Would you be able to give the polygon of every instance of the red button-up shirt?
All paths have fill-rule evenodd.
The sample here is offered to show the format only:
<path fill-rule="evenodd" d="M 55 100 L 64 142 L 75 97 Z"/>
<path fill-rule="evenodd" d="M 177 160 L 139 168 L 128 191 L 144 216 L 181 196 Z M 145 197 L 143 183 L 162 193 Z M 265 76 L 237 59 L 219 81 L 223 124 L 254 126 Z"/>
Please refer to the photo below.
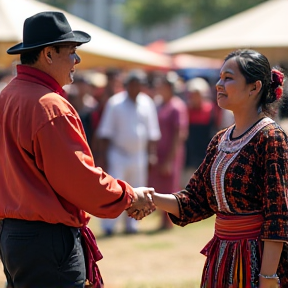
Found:
<path fill-rule="evenodd" d="M 50 223 L 62 223 L 70 226 L 79 227 L 83 225 L 83 211 L 102 218 L 112 218 L 116 217 L 131 204 L 131 199 L 135 197 L 132 187 L 124 181 L 115 179 L 106 173 L 99 167 L 95 167 L 93 158 L 85 136 L 81 121 L 76 111 L 64 97 L 64 91 L 55 80 L 45 73 L 34 68 L 23 65 L 17 65 L 17 75 L 2 91 L 0 95 L 0 218 L 12 218 L 44 221 Z"/>

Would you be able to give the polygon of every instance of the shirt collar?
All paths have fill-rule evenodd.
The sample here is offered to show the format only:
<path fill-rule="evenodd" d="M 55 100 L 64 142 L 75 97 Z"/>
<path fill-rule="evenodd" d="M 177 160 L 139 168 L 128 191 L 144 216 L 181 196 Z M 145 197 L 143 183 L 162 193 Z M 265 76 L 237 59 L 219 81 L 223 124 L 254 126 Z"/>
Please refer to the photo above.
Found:
<path fill-rule="evenodd" d="M 22 80 L 28 81 L 42 85 L 46 87 L 52 91 L 53 92 L 58 94 L 67 99 L 67 95 L 63 88 L 60 86 L 56 80 L 46 73 L 36 68 L 30 66 L 22 65 L 17 65 L 17 74 L 16 78 Z"/>

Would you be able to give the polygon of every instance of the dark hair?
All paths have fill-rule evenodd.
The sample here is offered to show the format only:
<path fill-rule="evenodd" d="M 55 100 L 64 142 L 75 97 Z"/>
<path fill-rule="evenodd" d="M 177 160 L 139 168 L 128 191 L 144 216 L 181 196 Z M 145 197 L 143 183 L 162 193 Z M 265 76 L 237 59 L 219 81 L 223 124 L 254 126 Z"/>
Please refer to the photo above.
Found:
<path fill-rule="evenodd" d="M 43 49 L 43 47 L 36 49 L 23 53 L 20 54 L 20 60 L 22 64 L 24 64 L 31 65 L 36 63 L 39 58 L 40 53 Z"/>
<path fill-rule="evenodd" d="M 22 64 L 31 65 L 35 64 L 38 61 L 40 53 L 45 47 L 39 47 L 41 48 L 34 49 L 27 52 L 23 53 L 20 54 L 20 60 Z M 60 51 L 60 47 L 62 47 L 65 45 L 53 45 L 53 46 L 58 54 Z"/>
<path fill-rule="evenodd" d="M 235 57 L 237 63 L 240 71 L 246 80 L 247 84 L 253 83 L 259 80 L 261 81 L 262 85 L 260 92 L 260 96 L 259 105 L 262 109 L 263 112 L 270 114 L 275 109 L 271 109 L 271 104 L 280 99 L 283 93 L 284 74 L 277 69 L 271 69 L 268 59 L 262 54 L 256 51 L 247 49 L 237 50 L 232 52 L 225 58 L 225 62 L 230 59 Z"/>
<path fill-rule="evenodd" d="M 133 82 L 137 82 L 143 85 L 146 85 L 147 83 L 147 77 L 146 73 L 142 70 L 138 69 L 133 69 L 135 70 L 130 70 L 130 71 L 126 77 L 125 82 L 124 80 L 124 84 L 126 87 L 129 83 Z"/>

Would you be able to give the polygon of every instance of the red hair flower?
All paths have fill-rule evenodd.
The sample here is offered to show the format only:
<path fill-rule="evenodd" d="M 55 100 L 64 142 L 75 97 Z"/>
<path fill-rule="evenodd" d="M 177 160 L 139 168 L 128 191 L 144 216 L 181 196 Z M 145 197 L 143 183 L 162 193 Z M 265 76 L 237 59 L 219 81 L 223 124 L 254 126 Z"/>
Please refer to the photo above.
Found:
<path fill-rule="evenodd" d="M 283 88 L 279 86 L 276 88 L 275 89 L 275 93 L 277 101 L 278 100 L 280 99 L 283 93 Z"/>
<path fill-rule="evenodd" d="M 283 90 L 284 74 L 280 71 L 279 70 L 274 68 L 274 69 L 271 70 L 271 86 L 273 90 L 274 88 L 275 97 L 276 95 L 276 100 L 279 100 L 283 94 Z"/>
<path fill-rule="evenodd" d="M 271 73 L 272 82 L 274 82 L 280 86 L 284 85 L 283 84 L 284 78 L 284 74 L 277 69 L 273 69 L 272 68 Z"/>

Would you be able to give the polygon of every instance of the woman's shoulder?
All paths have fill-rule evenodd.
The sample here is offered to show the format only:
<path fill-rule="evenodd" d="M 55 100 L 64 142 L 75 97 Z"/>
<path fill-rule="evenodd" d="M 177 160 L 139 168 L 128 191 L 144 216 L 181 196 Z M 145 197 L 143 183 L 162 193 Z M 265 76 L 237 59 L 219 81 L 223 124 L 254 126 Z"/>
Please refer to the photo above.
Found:
<path fill-rule="evenodd" d="M 258 134 L 268 137 L 279 135 L 282 135 L 287 137 L 287 133 L 286 132 L 279 123 L 275 122 L 272 122 L 262 128 L 259 132 L 261 132 Z"/>
<path fill-rule="evenodd" d="M 210 152 L 215 150 L 218 146 L 223 136 L 223 135 L 233 126 L 229 127 L 219 130 L 212 138 L 208 146 L 207 151 L 207 152 L 211 151 Z"/>
<path fill-rule="evenodd" d="M 288 138 L 286 133 L 284 129 L 276 122 L 274 122 L 267 125 L 260 130 L 258 134 L 258 137 L 255 137 L 255 141 L 262 143 L 266 143 L 266 145 L 276 146 L 274 145 L 277 143 L 286 143 L 288 142 Z"/>
<path fill-rule="evenodd" d="M 231 130 L 234 125 L 234 124 L 230 126 L 222 129 L 217 132 L 214 136 L 211 141 L 219 141 L 225 133 L 229 130 Z"/>

